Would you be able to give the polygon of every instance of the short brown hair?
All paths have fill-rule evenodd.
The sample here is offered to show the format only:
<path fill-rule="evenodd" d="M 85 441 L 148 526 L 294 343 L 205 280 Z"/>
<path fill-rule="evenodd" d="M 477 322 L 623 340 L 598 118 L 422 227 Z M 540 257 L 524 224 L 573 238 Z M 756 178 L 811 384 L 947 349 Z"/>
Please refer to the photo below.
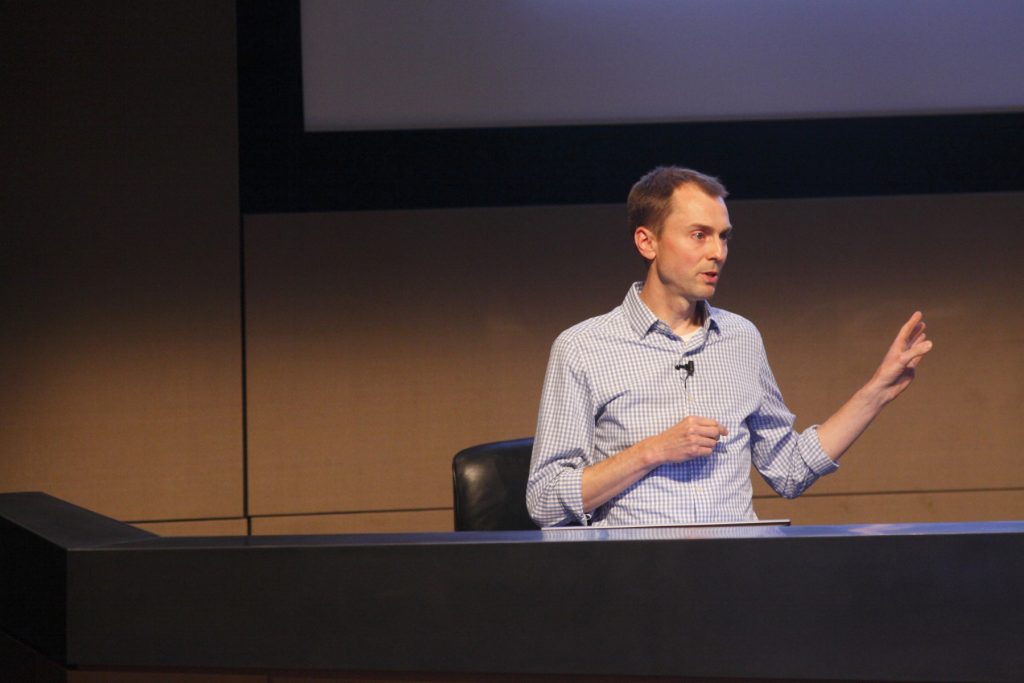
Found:
<path fill-rule="evenodd" d="M 716 178 L 691 169 L 674 166 L 659 166 L 646 174 L 633 185 L 627 200 L 627 214 L 631 236 L 639 226 L 646 226 L 659 235 L 665 221 L 671 210 L 671 202 L 674 191 L 679 187 L 686 184 L 694 184 L 711 197 L 724 199 L 729 194 L 724 185 Z"/>

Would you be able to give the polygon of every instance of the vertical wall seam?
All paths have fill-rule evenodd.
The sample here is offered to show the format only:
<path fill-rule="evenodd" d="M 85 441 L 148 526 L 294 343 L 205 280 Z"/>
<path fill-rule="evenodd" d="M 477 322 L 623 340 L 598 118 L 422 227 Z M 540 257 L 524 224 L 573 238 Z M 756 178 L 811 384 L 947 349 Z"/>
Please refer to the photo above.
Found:
<path fill-rule="evenodd" d="M 240 340 L 241 384 L 241 409 L 242 491 L 242 513 L 246 521 L 246 535 L 252 536 L 252 519 L 249 506 L 248 416 L 247 375 L 247 330 L 246 297 L 245 242 L 245 223 L 242 205 L 242 148 L 240 86 L 241 80 L 241 45 L 238 23 L 238 2 L 235 6 L 236 74 L 236 140 L 238 199 L 239 280 Z"/>

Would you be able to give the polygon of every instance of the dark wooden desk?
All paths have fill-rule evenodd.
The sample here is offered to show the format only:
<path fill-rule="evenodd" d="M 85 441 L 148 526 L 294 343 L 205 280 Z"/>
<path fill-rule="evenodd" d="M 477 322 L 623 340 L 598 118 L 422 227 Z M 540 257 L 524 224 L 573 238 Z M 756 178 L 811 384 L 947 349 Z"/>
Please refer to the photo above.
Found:
<path fill-rule="evenodd" d="M 747 527 L 548 530 L 526 532 L 194 538 L 161 538 L 39 493 L 0 493 L 0 629 L 64 667 L 225 670 L 465 672 L 885 681 L 1021 681 L 1024 671 L 1024 522 L 816 527 Z"/>

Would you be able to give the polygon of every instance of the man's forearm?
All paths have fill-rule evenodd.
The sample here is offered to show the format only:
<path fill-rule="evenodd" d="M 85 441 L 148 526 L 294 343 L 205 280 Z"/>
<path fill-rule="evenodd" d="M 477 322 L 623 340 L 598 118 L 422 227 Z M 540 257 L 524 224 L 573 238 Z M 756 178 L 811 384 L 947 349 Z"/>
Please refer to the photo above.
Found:
<path fill-rule="evenodd" d="M 818 427 L 817 432 L 823 450 L 833 461 L 837 461 L 866 429 L 888 402 L 882 393 L 875 389 L 870 383 L 859 390 L 830 417 Z"/>
<path fill-rule="evenodd" d="M 651 456 L 650 439 L 640 442 L 616 454 L 584 469 L 581 480 L 581 488 L 584 513 L 589 513 L 605 503 L 645 476 L 658 465 Z"/>
<path fill-rule="evenodd" d="M 689 416 L 675 425 L 585 469 L 581 478 L 581 492 L 584 512 L 589 513 L 644 477 L 651 471 L 667 462 L 678 462 L 711 455 L 720 437 L 728 434 L 728 430 L 714 419 L 698 416 Z"/>

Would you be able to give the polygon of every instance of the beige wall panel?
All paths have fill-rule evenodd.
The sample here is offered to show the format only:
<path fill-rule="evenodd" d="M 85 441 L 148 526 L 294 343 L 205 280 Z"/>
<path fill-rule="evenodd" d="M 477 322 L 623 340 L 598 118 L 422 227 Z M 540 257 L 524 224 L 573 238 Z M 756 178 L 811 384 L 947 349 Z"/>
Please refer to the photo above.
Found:
<path fill-rule="evenodd" d="M 898 328 L 915 309 L 923 310 L 935 347 L 921 367 L 915 384 L 882 414 L 843 460 L 841 471 L 815 484 L 814 493 L 1024 487 L 1024 467 L 1015 453 L 1024 437 L 1020 408 L 1024 403 L 1024 231 L 1024 194 L 975 195 L 816 200 L 788 202 L 737 202 L 732 213 L 738 232 L 719 303 L 748 313 L 761 329 L 778 382 L 801 427 L 823 420 L 869 377 Z M 769 492 L 757 476 L 758 493 Z"/>
<path fill-rule="evenodd" d="M 252 519 L 253 535 L 330 534 L 357 533 L 404 533 L 427 532 L 449 532 L 453 530 L 453 513 L 451 509 L 433 510 L 377 512 L 313 515 L 294 515 L 275 517 L 256 517 Z"/>
<path fill-rule="evenodd" d="M 243 518 L 232 518 L 234 519 L 200 520 L 157 522 L 133 522 L 132 525 L 150 532 L 167 537 L 231 536 L 243 536 L 247 534 L 247 520 Z"/>
<path fill-rule="evenodd" d="M 467 444 L 531 434 L 549 345 L 560 329 L 616 306 L 638 271 L 619 205 L 264 216 L 246 218 L 251 501 L 254 514 L 434 507 L 450 504 L 449 466 L 452 454 Z M 899 327 L 916 307 L 924 310 L 936 349 L 925 362 L 915 385 L 883 414 L 843 462 L 842 471 L 818 483 L 816 493 L 1021 487 L 1024 473 L 1014 450 L 1024 438 L 1018 407 L 1024 399 L 1024 324 L 1015 313 L 1024 309 L 1020 267 L 1024 262 L 1024 194 L 977 195 L 730 202 L 736 236 L 717 303 L 749 317 L 761 327 L 777 378 L 802 427 L 825 418 L 870 376 Z"/>
<path fill-rule="evenodd" d="M 556 334 L 575 320 L 602 312 L 620 300 L 637 269 L 617 207 L 530 208 L 249 217 L 245 218 L 250 489 L 250 508 L 254 514 L 447 507 L 451 505 L 451 457 L 460 449 L 478 443 L 533 434 L 547 352 Z"/>
<path fill-rule="evenodd" d="M 776 497 L 754 499 L 754 508 L 761 519 L 789 518 L 793 524 L 812 525 L 875 523 L 982 521 L 1015 520 L 1024 519 L 1024 489 L 991 490 L 852 495 L 806 495 L 794 500 L 787 500 Z"/>
<path fill-rule="evenodd" d="M 23 3 L 0 22 L 5 59 L 0 88 L 6 94 L 0 117 L 4 153 L 0 161 L 2 247 L 0 257 L 0 490 L 40 490 L 121 520 L 242 516 L 242 466 L 239 248 L 234 2 L 220 0 L 166 3 Z"/>

